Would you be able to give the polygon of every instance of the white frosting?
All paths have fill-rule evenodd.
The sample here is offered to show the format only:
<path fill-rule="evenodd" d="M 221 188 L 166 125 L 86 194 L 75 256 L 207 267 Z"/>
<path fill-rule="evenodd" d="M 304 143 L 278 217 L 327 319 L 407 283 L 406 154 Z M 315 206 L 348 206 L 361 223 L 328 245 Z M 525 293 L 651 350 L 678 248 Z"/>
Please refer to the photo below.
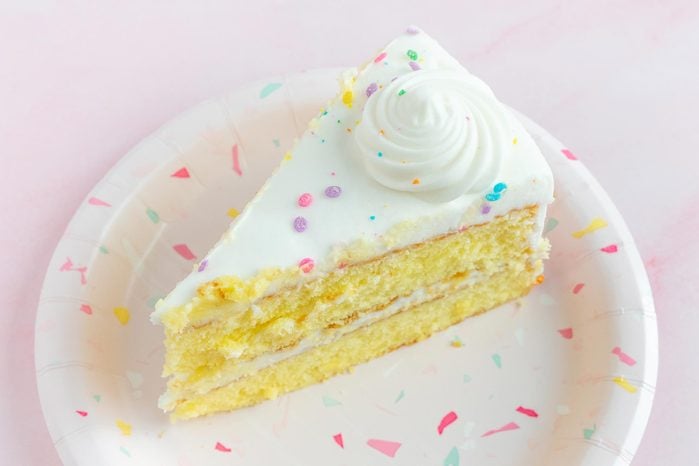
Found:
<path fill-rule="evenodd" d="M 373 93 L 366 103 L 361 120 L 354 134 L 368 171 L 375 180 L 391 189 L 410 192 L 439 191 L 448 199 L 470 192 L 479 192 L 489 188 L 499 171 L 503 159 L 507 157 L 512 145 L 505 111 L 486 84 L 465 71 L 439 68 L 432 70 L 417 70 L 399 77 L 379 92 Z"/>
<path fill-rule="evenodd" d="M 543 209 L 552 201 L 553 183 L 551 171 L 532 139 L 512 114 L 495 100 L 486 85 L 471 75 L 425 33 L 400 35 L 359 72 L 344 79 L 351 87 L 352 102 L 336 99 L 309 126 L 292 151 L 292 159 L 282 163 L 206 257 L 207 265 L 203 271 L 190 273 L 164 300 L 159 302 L 153 315 L 154 322 L 172 307 L 186 304 L 194 297 L 199 286 L 219 276 L 232 275 L 246 280 L 264 269 L 297 267 L 304 258 L 314 259 L 315 268 L 305 276 L 311 278 L 336 268 L 332 252 L 360 240 L 372 245 L 378 253 L 433 237 L 468 225 L 484 223 L 511 210 L 537 204 Z M 378 141 L 370 132 L 385 120 L 391 125 L 390 141 Z M 424 136 L 444 150 L 432 153 L 419 135 L 428 128 L 440 132 L 441 136 L 425 132 Z M 414 175 L 420 178 L 420 188 L 393 189 Z M 298 197 L 309 192 L 314 200 L 308 207 L 300 207 Z M 307 229 L 300 234 L 294 228 L 294 219 L 304 217 Z M 342 188 L 339 197 L 329 197 L 324 193 L 330 185 Z M 371 151 L 385 149 L 384 160 L 370 161 Z M 508 187 L 492 200 L 494 185 L 504 183 Z M 418 72 L 406 54 L 409 50 L 417 52 Z M 410 224 L 399 237 L 391 237 L 396 226 Z M 382 94 L 394 91 L 401 84 L 407 91 L 402 96 Z M 405 173 L 394 165 L 406 156 Z M 366 91 L 373 84 L 378 89 L 369 98 Z M 533 247 L 538 246 L 538 238 L 533 238 Z M 441 146 L 442 138 L 452 141 Z M 467 114 L 472 122 L 463 123 Z"/>

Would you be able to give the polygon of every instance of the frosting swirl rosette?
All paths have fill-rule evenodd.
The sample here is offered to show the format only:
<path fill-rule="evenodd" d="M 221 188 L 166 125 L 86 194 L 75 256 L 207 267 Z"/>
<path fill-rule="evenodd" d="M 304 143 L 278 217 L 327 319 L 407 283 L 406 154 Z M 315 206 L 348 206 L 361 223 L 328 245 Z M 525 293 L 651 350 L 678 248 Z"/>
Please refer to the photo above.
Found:
<path fill-rule="evenodd" d="M 485 83 L 464 71 L 450 70 L 418 70 L 399 77 L 369 97 L 365 105 L 361 120 L 354 133 L 366 169 L 377 182 L 394 190 L 419 193 L 432 193 L 441 197 L 453 198 L 465 193 L 477 192 L 489 189 L 499 171 L 503 158 L 510 149 L 512 136 L 506 112 Z"/>

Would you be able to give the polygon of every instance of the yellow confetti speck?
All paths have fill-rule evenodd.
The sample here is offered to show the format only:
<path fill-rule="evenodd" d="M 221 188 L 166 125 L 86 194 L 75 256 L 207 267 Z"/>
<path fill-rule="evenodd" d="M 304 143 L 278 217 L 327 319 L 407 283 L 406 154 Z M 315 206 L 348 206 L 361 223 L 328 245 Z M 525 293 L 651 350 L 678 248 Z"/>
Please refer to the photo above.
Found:
<path fill-rule="evenodd" d="M 587 227 L 581 230 L 572 233 L 572 237 L 579 239 L 588 234 L 608 226 L 607 222 L 600 218 L 594 218 Z"/>
<path fill-rule="evenodd" d="M 415 185 L 419 185 L 420 183 L 420 179 L 418 178 L 416 178 L 412 180 L 412 184 Z"/>
<path fill-rule="evenodd" d="M 128 309 L 124 307 L 116 307 L 113 311 L 116 317 L 121 325 L 126 325 L 129 321 L 130 317 L 130 313 Z"/>
<path fill-rule="evenodd" d="M 512 143 L 514 145 L 516 145 L 518 141 L 517 137 L 514 137 Z"/>
<path fill-rule="evenodd" d="M 614 383 L 615 383 L 620 387 L 629 393 L 634 394 L 637 390 L 637 388 L 629 383 L 623 376 L 617 376 L 613 378 Z"/>
<path fill-rule="evenodd" d="M 115 424 L 119 429 L 124 436 L 130 436 L 132 433 L 132 425 L 120 419 L 117 419 Z"/>
<path fill-rule="evenodd" d="M 239 211 L 235 208 L 230 208 L 227 213 L 230 218 L 234 218 L 238 216 L 239 215 Z"/>
<path fill-rule="evenodd" d="M 538 284 L 542 284 L 544 282 L 545 278 L 546 277 L 542 274 L 536 277 L 536 283 Z"/>
<path fill-rule="evenodd" d="M 350 90 L 346 90 L 342 95 L 342 102 L 349 108 L 353 107 L 352 106 L 353 100 L 353 92 Z"/>
<path fill-rule="evenodd" d="M 289 161 L 293 159 L 291 152 L 286 152 L 283 159 L 286 161 Z"/>
<path fill-rule="evenodd" d="M 463 343 L 459 340 L 455 340 L 457 339 L 450 341 L 450 344 L 452 347 L 459 348 L 463 346 Z"/>

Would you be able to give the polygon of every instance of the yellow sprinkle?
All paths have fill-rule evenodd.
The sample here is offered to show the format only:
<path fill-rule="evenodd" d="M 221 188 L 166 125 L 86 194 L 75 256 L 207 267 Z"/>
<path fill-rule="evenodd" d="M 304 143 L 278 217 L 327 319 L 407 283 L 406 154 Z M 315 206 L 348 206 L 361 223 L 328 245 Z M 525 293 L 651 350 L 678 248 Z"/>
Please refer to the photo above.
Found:
<path fill-rule="evenodd" d="M 517 137 L 514 137 L 512 142 L 514 146 L 515 145 L 516 145 L 518 141 Z"/>
<path fill-rule="evenodd" d="M 116 317 L 120 323 L 121 325 L 125 325 L 129 322 L 130 316 L 129 310 L 127 308 L 123 307 L 116 307 L 113 311 Z"/>
<path fill-rule="evenodd" d="M 292 156 L 291 152 L 286 152 L 286 154 L 284 156 L 283 160 L 288 161 L 292 160 Z"/>
<path fill-rule="evenodd" d="M 536 277 L 536 283 L 538 284 L 542 284 L 544 282 L 545 278 L 546 277 L 542 274 Z"/>
<path fill-rule="evenodd" d="M 572 233 L 572 236 L 579 239 L 588 234 L 605 227 L 608 225 L 607 222 L 600 218 L 594 218 L 587 227 L 581 230 Z"/>
<path fill-rule="evenodd" d="M 385 133 L 383 129 L 380 129 L 379 132 L 379 134 L 383 136 L 384 134 L 385 136 Z"/>
<path fill-rule="evenodd" d="M 230 208 L 227 213 L 230 218 L 234 218 L 238 216 L 239 215 L 239 211 L 235 208 Z"/>
<path fill-rule="evenodd" d="M 352 129 L 350 128 L 346 128 L 346 131 L 349 133 L 353 132 L 352 131 Z"/>
<path fill-rule="evenodd" d="M 420 183 L 420 179 L 418 178 L 416 178 L 412 180 L 412 184 L 415 185 L 421 184 Z"/>
<path fill-rule="evenodd" d="M 450 343 L 451 346 L 457 348 L 462 347 L 463 345 L 463 343 L 459 340 L 452 340 Z"/>
<path fill-rule="evenodd" d="M 130 436 L 132 433 L 132 425 L 120 419 L 116 419 L 116 425 L 124 436 Z"/>
<path fill-rule="evenodd" d="M 613 378 L 614 383 L 615 383 L 623 389 L 629 393 L 634 394 L 637 390 L 637 388 L 629 383 L 623 376 L 617 376 Z"/>
<path fill-rule="evenodd" d="M 358 126 L 360 124 L 361 120 L 356 120 L 355 122 L 355 126 Z"/>
<path fill-rule="evenodd" d="M 349 108 L 353 107 L 352 106 L 353 100 L 353 92 L 350 90 L 346 90 L 342 95 L 342 102 Z"/>

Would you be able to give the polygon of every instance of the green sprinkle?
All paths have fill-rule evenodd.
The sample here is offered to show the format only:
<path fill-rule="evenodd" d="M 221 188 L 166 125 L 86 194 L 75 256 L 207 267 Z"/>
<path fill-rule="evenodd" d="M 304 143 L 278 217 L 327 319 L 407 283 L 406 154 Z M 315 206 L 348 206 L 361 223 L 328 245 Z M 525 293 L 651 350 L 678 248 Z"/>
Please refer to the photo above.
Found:
<path fill-rule="evenodd" d="M 93 399 L 94 397 L 95 401 L 99 403 L 101 400 L 101 395 L 97 394 L 95 394 L 94 396 L 93 394 Z"/>
<path fill-rule="evenodd" d="M 590 440 L 593 434 L 595 433 L 596 429 L 596 425 L 594 425 L 593 428 L 589 429 L 584 429 L 583 432 L 584 437 L 586 440 Z"/>
<path fill-rule="evenodd" d="M 549 218 L 546 223 L 543 233 L 546 234 L 550 232 L 554 229 L 555 229 L 558 224 L 559 223 L 557 219 L 553 218 Z"/>
<path fill-rule="evenodd" d="M 128 457 L 131 457 L 131 455 L 129 451 L 123 446 L 120 446 L 120 451 L 125 455 Z"/>
<path fill-rule="evenodd" d="M 463 382 L 466 383 L 468 383 L 472 381 L 472 377 L 468 374 L 464 374 L 463 378 Z"/>
<path fill-rule="evenodd" d="M 337 123 L 340 124 L 341 122 L 340 118 L 339 120 L 338 118 Z"/>
<path fill-rule="evenodd" d="M 402 389 L 397 397 L 394 402 L 395 403 L 397 403 L 404 397 L 405 393 L 403 389 Z"/>
<path fill-rule="evenodd" d="M 282 86 L 282 83 L 268 83 L 260 92 L 259 97 L 263 99 L 270 95 L 271 94 Z"/>
<path fill-rule="evenodd" d="M 108 254 L 109 252 L 107 248 L 105 246 L 101 245 L 99 248 L 99 251 L 104 254 Z"/>
<path fill-rule="evenodd" d="M 403 89 L 401 89 L 398 93 L 399 96 L 401 96 L 405 94 L 407 92 Z"/>
<path fill-rule="evenodd" d="M 378 157 L 383 157 L 383 154 L 380 150 L 377 154 Z"/>
<path fill-rule="evenodd" d="M 418 59 L 418 55 L 417 52 L 411 49 L 407 51 L 406 54 L 410 60 L 414 61 Z"/>
<path fill-rule="evenodd" d="M 146 211 L 146 213 L 150 220 L 155 224 L 159 223 L 159 215 L 153 210 L 149 208 Z"/>
<path fill-rule="evenodd" d="M 501 356 L 497 353 L 492 355 L 492 359 L 495 364 L 498 368 L 501 368 L 502 366 Z"/>
<path fill-rule="evenodd" d="M 452 449 L 451 449 L 446 457 L 443 462 L 443 466 L 459 466 L 460 462 L 460 459 L 458 450 L 456 447 L 452 447 Z"/>

